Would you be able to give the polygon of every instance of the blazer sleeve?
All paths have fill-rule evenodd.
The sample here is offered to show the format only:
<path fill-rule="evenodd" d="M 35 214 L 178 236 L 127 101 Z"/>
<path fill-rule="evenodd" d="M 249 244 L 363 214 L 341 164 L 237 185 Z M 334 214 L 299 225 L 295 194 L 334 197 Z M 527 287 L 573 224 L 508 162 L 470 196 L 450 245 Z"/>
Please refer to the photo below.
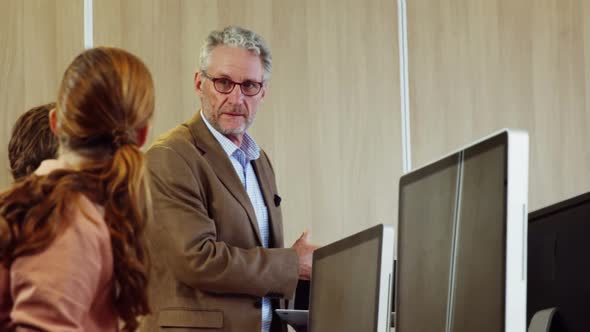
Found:
<path fill-rule="evenodd" d="M 10 269 L 10 288 L 13 301 L 13 306 L 10 316 L 13 325 L 33 328 L 45 331 L 83 331 L 82 323 L 92 304 L 96 294 L 102 269 L 105 248 L 109 247 L 110 239 L 106 225 L 98 225 L 92 220 L 87 219 L 78 212 L 65 231 L 44 251 L 38 254 L 19 257 L 13 263 Z"/>
<path fill-rule="evenodd" d="M 247 249 L 234 247 L 217 240 L 216 223 L 208 215 L 204 202 L 205 189 L 200 185 L 195 163 L 168 146 L 154 146 L 147 152 L 155 219 L 148 231 L 153 247 L 160 251 L 159 256 L 164 257 L 167 264 L 178 280 L 189 286 L 206 291 L 225 294 L 241 294 L 262 297 L 291 297 L 296 287 L 298 276 L 298 260 L 295 250 L 290 248 L 263 248 L 259 247 Z M 198 158 L 193 152 L 191 157 Z"/>

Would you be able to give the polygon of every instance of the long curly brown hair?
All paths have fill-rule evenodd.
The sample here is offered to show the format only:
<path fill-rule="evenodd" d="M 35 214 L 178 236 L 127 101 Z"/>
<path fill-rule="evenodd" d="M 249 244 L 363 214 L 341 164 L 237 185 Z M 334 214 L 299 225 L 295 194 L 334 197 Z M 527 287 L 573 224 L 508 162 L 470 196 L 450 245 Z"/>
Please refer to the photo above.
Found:
<path fill-rule="evenodd" d="M 149 125 L 154 109 L 154 91 L 152 77 L 144 63 L 133 55 L 123 50 L 114 48 L 94 48 L 84 52 L 75 59 L 65 72 L 57 98 L 57 129 L 61 151 L 73 152 L 84 161 L 74 169 L 55 170 L 46 176 L 32 175 L 18 182 L 8 191 L 0 195 L 0 262 L 8 267 L 17 258 L 24 255 L 31 255 L 45 250 L 68 225 L 65 217 L 65 204 L 77 195 L 84 194 L 92 201 L 104 207 L 106 223 L 110 232 L 114 263 L 113 305 L 124 325 L 123 331 L 134 331 L 138 325 L 138 316 L 150 313 L 147 292 L 149 261 L 144 235 L 144 231 L 151 206 L 146 182 L 145 159 L 137 144 L 138 130 Z"/>

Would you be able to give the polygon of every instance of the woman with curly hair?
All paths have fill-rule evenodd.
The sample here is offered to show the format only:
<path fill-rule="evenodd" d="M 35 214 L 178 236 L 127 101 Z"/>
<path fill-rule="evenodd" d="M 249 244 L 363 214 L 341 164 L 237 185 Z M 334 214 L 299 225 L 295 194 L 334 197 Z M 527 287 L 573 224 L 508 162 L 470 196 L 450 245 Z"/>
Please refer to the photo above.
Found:
<path fill-rule="evenodd" d="M 124 50 L 113 48 L 94 48 L 81 53 L 66 70 L 58 94 L 56 109 L 50 113 L 50 127 L 59 140 L 59 158 L 47 160 L 31 175 L 14 184 L 12 188 L 0 195 L 0 327 L 1 331 L 119 331 L 134 331 L 138 324 L 138 317 L 150 313 L 147 296 L 148 260 L 143 234 L 150 205 L 145 179 L 145 162 L 140 147 L 145 143 L 154 108 L 154 89 L 151 75 L 142 61 Z"/>

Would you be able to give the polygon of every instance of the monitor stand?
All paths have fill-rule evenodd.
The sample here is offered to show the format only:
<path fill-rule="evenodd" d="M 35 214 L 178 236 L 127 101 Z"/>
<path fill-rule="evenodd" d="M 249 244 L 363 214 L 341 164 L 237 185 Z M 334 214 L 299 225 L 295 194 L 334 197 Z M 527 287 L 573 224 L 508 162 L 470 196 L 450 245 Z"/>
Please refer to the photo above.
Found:
<path fill-rule="evenodd" d="M 534 314 L 529 325 L 528 332 L 550 332 L 553 319 L 554 316 L 557 311 L 557 308 L 551 308 L 547 309 L 541 310 Z"/>

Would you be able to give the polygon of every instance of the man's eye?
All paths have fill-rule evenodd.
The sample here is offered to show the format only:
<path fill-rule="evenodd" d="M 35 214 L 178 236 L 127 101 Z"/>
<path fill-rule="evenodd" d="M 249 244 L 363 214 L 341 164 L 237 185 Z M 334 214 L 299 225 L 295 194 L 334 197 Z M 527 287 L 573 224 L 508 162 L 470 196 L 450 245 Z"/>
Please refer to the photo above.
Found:
<path fill-rule="evenodd" d="M 231 81 L 227 79 L 226 79 L 223 78 L 218 80 L 218 84 L 220 84 L 224 86 L 229 86 L 231 85 Z"/>

